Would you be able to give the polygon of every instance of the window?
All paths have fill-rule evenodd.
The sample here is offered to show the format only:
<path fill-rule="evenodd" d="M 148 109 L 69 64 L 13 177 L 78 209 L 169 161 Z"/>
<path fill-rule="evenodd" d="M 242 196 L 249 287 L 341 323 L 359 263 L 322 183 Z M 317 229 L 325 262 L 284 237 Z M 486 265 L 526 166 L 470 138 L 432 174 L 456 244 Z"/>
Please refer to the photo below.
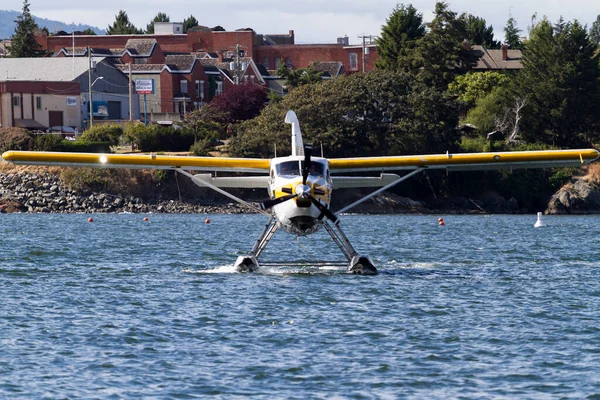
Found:
<path fill-rule="evenodd" d="M 42 108 L 42 100 L 41 96 L 36 96 L 36 108 L 37 110 L 41 110 Z"/>
<path fill-rule="evenodd" d="M 134 64 L 147 64 L 147 59 L 145 58 L 134 58 Z"/>
<path fill-rule="evenodd" d="M 202 80 L 196 80 L 195 82 L 195 86 L 196 98 L 199 99 L 203 100 L 204 98 L 204 81 Z"/>
<path fill-rule="evenodd" d="M 292 67 L 292 61 L 291 57 L 288 57 L 285 59 L 285 63 L 287 67 L 291 69 Z"/>
<path fill-rule="evenodd" d="M 357 70 L 358 68 L 358 57 L 357 53 L 350 53 L 350 60 L 349 58 L 350 64 L 350 70 Z"/>
<path fill-rule="evenodd" d="M 281 60 L 280 58 L 276 58 L 275 61 L 275 68 L 276 70 L 280 68 L 281 64 Z"/>
<path fill-rule="evenodd" d="M 269 59 L 270 58 L 266 57 L 264 59 L 263 57 L 263 61 L 262 63 L 264 67 L 268 70 L 269 68 Z"/>
<path fill-rule="evenodd" d="M 223 90 L 223 83 L 221 81 L 217 81 L 216 83 L 217 85 L 215 93 L 215 95 L 219 95 L 222 94 Z"/>
<path fill-rule="evenodd" d="M 20 97 L 18 96 L 13 96 L 13 106 L 16 107 L 20 107 Z"/>
<path fill-rule="evenodd" d="M 180 89 L 181 93 L 186 94 L 188 93 L 188 84 L 187 80 L 181 80 L 180 83 Z"/>

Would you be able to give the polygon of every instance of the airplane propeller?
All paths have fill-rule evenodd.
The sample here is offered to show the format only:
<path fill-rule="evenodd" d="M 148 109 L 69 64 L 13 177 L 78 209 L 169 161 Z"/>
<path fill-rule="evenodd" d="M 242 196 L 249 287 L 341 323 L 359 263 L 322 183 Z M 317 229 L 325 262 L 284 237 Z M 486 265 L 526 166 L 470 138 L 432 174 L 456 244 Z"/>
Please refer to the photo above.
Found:
<path fill-rule="evenodd" d="M 295 193 L 292 188 L 286 187 L 282 188 L 281 191 L 288 194 L 284 196 L 273 199 L 269 199 L 262 201 L 260 205 L 261 209 L 266 210 L 291 199 L 298 197 L 308 198 L 321 212 L 325 216 L 333 222 L 337 222 L 338 217 L 334 214 L 317 199 L 310 194 L 310 189 L 306 184 L 311 168 L 312 145 L 309 144 L 305 144 L 304 149 L 305 158 L 302 170 L 302 187 L 296 188 Z M 322 189 L 318 188 L 313 189 L 315 195 L 324 195 L 325 193 Z"/>

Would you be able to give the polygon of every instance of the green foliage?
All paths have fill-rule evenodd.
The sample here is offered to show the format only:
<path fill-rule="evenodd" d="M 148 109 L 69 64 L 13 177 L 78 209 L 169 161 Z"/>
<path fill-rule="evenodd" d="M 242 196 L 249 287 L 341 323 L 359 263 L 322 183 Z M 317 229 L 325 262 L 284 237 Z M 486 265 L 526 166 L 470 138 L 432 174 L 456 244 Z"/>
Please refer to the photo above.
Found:
<path fill-rule="evenodd" d="M 398 57 L 405 57 L 415 46 L 417 40 L 422 38 L 425 34 L 425 26 L 423 23 L 422 15 L 411 5 L 406 6 L 402 4 L 396 6 L 383 27 L 381 35 L 376 41 L 378 48 L 378 52 L 379 58 L 376 63 L 377 68 L 389 70 L 398 70 Z"/>
<path fill-rule="evenodd" d="M 475 125 L 477 128 L 479 133 L 484 135 L 497 129 L 496 120 L 501 117 L 504 113 L 508 112 L 510 105 L 511 99 L 509 95 L 509 91 L 506 87 L 498 86 L 485 96 L 480 96 L 475 102 L 475 106 L 468 110 L 465 122 Z"/>
<path fill-rule="evenodd" d="M 299 69 L 293 70 L 286 65 L 286 64 L 282 62 L 276 73 L 279 77 L 286 79 L 286 85 L 293 88 L 299 86 L 307 84 L 317 83 L 322 81 L 323 72 L 317 71 L 315 67 L 318 65 L 318 62 L 314 62 L 308 67 L 304 69 Z"/>
<path fill-rule="evenodd" d="M 35 149 L 38 151 L 56 151 L 60 148 L 60 143 L 64 140 L 61 135 L 49 134 L 44 134 L 42 135 L 38 135 L 35 139 Z"/>
<path fill-rule="evenodd" d="M 458 75 L 468 72 L 476 63 L 476 55 L 462 44 L 467 35 L 465 18 L 458 18 L 456 13 L 448 9 L 448 4 L 444 2 L 436 2 L 435 17 L 428 25 L 428 32 L 420 39 L 416 43 L 415 47 L 405 55 L 399 55 L 398 65 L 401 70 L 409 72 L 419 77 L 421 81 L 440 90 L 446 90 L 449 83 Z"/>
<path fill-rule="evenodd" d="M 468 153 L 475 153 L 482 152 L 490 150 L 490 142 L 486 138 L 482 136 L 472 138 L 466 137 L 462 137 L 460 145 L 461 152 Z"/>
<path fill-rule="evenodd" d="M 143 31 L 135 27 L 130 21 L 126 12 L 121 9 L 115 17 L 115 22 L 107 28 L 106 33 L 108 35 L 121 35 L 138 34 L 142 34 Z"/>
<path fill-rule="evenodd" d="M 523 49 L 523 42 L 521 41 L 520 34 L 521 30 L 517 28 L 515 19 L 511 16 L 508 20 L 505 29 L 504 27 L 505 37 L 505 43 L 512 49 Z"/>
<path fill-rule="evenodd" d="M 70 152 L 78 152 L 101 153 L 111 153 L 110 142 L 96 142 L 76 141 L 62 140 L 58 145 L 55 151 Z"/>
<path fill-rule="evenodd" d="M 191 17 L 186 18 L 183 22 L 183 29 L 184 33 L 187 33 L 188 30 L 199 25 L 199 24 L 196 18 L 192 15 L 189 16 Z"/>
<path fill-rule="evenodd" d="M 135 144 L 140 151 L 147 152 L 170 151 L 174 152 L 179 151 L 188 151 L 194 140 L 193 132 L 186 129 L 177 129 L 171 126 L 167 127 L 152 124 L 147 126 L 140 124 L 130 124 L 126 127 L 124 135 L 127 140 Z"/>
<path fill-rule="evenodd" d="M 562 20 L 554 27 L 547 19 L 543 19 L 532 29 L 531 36 L 523 54 L 523 68 L 518 75 L 518 90 L 527 102 L 523 118 L 523 138 L 530 142 L 538 141 L 563 147 L 568 146 L 575 147 L 589 144 L 598 140 L 600 129 L 600 115 L 597 111 L 600 107 L 600 64 L 598 54 L 595 54 L 597 46 L 591 42 L 586 30 L 577 21 L 566 23 Z"/>
<path fill-rule="evenodd" d="M 11 150 L 33 150 L 35 142 L 30 132 L 23 128 L 0 128 L 0 154 L 6 151 Z"/>
<path fill-rule="evenodd" d="M 189 150 L 193 155 L 198 156 L 207 156 L 211 155 L 209 153 L 212 147 L 212 142 L 206 138 L 203 138 L 191 146 Z"/>
<path fill-rule="evenodd" d="M 108 142 L 112 145 L 118 145 L 121 137 L 123 134 L 123 130 L 121 126 L 117 124 L 96 124 L 82 133 L 78 138 L 77 141 L 82 142 Z"/>
<path fill-rule="evenodd" d="M 157 22 L 170 22 L 170 17 L 166 14 L 162 12 L 159 12 L 147 26 L 146 30 L 146 34 L 154 34 L 154 23 Z"/>
<path fill-rule="evenodd" d="M 82 33 L 80 34 L 87 35 L 96 35 L 96 32 L 90 28 L 89 27 L 84 30 L 80 32 Z"/>
<path fill-rule="evenodd" d="M 209 143 L 225 137 L 227 129 L 227 116 L 210 105 L 206 105 L 198 110 L 185 114 L 182 124 L 186 130 L 194 135 L 194 144 L 198 143 L 198 140 Z"/>
<path fill-rule="evenodd" d="M 500 42 L 495 40 L 494 39 L 493 26 L 487 26 L 485 19 L 471 15 L 463 15 L 460 17 L 465 19 L 467 36 L 466 37 L 470 42 L 471 44 L 480 45 L 489 49 L 496 49 L 500 48 Z"/>
<path fill-rule="evenodd" d="M 15 32 L 11 38 L 11 43 L 8 49 L 11 57 L 17 58 L 26 57 L 42 57 L 45 53 L 37 42 L 35 36 L 35 32 L 38 28 L 30 12 L 30 5 L 28 0 L 24 0 L 22 12 L 17 18 Z"/>
<path fill-rule="evenodd" d="M 477 100 L 484 97 L 491 92 L 494 88 L 507 85 L 511 79 L 507 75 L 496 71 L 487 71 L 483 72 L 470 72 L 464 75 L 457 75 L 454 80 L 448 87 L 449 94 L 457 96 L 460 101 L 464 103 L 467 107 L 471 107 L 475 104 Z"/>
<path fill-rule="evenodd" d="M 451 151 L 457 147 L 457 105 L 443 93 L 424 86 L 408 74 L 377 70 L 368 73 L 345 76 L 316 85 L 300 86 L 278 103 L 272 103 L 264 109 L 260 116 L 241 125 L 238 134 L 229 142 L 229 151 L 236 156 L 253 156 L 268 157 L 273 156 L 273 145 L 277 146 L 278 155 L 290 154 L 290 127 L 284 124 L 285 113 L 291 108 L 298 116 L 306 142 L 311 142 L 317 147 L 322 143 L 326 154 L 331 157 L 384 155 L 389 154 L 417 154 L 425 152 Z"/>

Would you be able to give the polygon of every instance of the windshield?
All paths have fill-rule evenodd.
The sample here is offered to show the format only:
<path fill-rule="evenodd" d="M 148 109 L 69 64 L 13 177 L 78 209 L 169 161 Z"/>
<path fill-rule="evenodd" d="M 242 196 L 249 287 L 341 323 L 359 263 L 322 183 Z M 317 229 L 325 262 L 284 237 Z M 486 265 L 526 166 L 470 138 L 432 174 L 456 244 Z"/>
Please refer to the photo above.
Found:
<path fill-rule="evenodd" d="M 278 176 L 284 176 L 282 175 L 293 176 L 301 176 L 301 170 L 304 164 L 304 161 L 286 161 L 276 166 L 276 171 Z M 323 163 L 312 161 L 311 163 L 311 167 L 309 172 L 309 176 L 324 176 L 325 166 Z"/>

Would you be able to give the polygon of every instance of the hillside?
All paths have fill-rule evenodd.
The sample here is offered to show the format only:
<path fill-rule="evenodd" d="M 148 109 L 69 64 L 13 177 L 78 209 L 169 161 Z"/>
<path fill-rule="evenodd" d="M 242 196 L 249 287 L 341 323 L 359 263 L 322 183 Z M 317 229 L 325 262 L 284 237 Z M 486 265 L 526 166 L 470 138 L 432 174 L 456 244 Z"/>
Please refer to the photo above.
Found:
<path fill-rule="evenodd" d="M 63 30 L 67 32 L 76 31 L 82 31 L 89 28 L 98 34 L 105 34 L 104 30 L 92 26 L 79 24 L 68 24 L 63 22 L 45 19 L 34 16 L 35 21 L 40 28 L 47 27 L 49 32 L 53 33 L 59 30 Z M 16 25 L 15 21 L 20 13 L 20 12 L 9 10 L 0 10 L 0 39 L 8 39 L 13 35 Z"/>

